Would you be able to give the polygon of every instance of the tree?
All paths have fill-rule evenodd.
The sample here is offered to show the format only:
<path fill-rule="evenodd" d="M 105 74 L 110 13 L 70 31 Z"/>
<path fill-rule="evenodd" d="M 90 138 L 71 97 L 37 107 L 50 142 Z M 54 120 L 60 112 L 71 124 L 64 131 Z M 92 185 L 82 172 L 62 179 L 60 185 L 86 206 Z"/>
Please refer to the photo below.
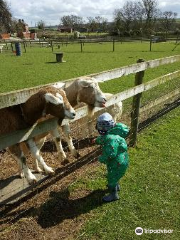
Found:
<path fill-rule="evenodd" d="M 61 22 L 63 26 L 72 28 L 77 29 L 79 28 L 83 25 L 84 21 L 83 23 L 83 18 L 78 16 L 72 15 L 66 15 L 65 17 L 64 15 L 61 19 Z"/>
<path fill-rule="evenodd" d="M 105 18 L 98 16 L 96 16 L 95 19 L 94 19 L 97 24 L 98 30 L 101 31 L 105 32 L 107 28 L 107 26 L 108 20 Z"/>
<path fill-rule="evenodd" d="M 142 34 L 142 32 L 149 34 L 153 31 L 158 15 L 159 10 L 157 8 L 157 0 L 144 0 L 140 1 L 127 1 L 121 9 L 116 9 L 114 12 L 114 20 L 115 26 L 118 31 L 126 33 L 130 35 L 131 31 L 134 34 Z"/>
<path fill-rule="evenodd" d="M 44 30 L 45 26 L 45 22 L 41 20 L 42 21 L 40 21 L 37 23 L 38 29 Z"/>
<path fill-rule="evenodd" d="M 9 32 L 11 31 L 12 19 L 12 15 L 7 4 L 4 0 L 0 0 L 0 32 Z"/>
<path fill-rule="evenodd" d="M 87 17 L 88 20 L 87 25 L 87 26 L 89 30 L 89 32 L 92 32 L 97 31 L 98 27 L 98 25 L 95 19 L 96 18 L 91 17 Z"/>
<path fill-rule="evenodd" d="M 131 33 L 129 32 L 136 32 L 141 30 L 138 30 L 142 28 L 143 17 L 142 19 L 143 13 L 143 8 L 141 3 L 139 2 L 137 2 L 127 1 L 121 9 L 116 9 L 114 12 L 114 17 L 115 27 L 117 30 L 117 31 L 122 33 L 123 32 L 129 34 Z"/>
<path fill-rule="evenodd" d="M 155 23 L 157 19 L 159 10 L 157 8 L 157 0 L 142 0 L 143 8 L 143 15 L 144 15 L 143 17 L 145 21 L 145 24 L 144 28 L 148 34 L 152 34 L 151 33 L 155 25 Z"/>
<path fill-rule="evenodd" d="M 175 18 L 177 17 L 177 13 L 170 11 L 165 11 L 164 13 L 163 11 L 161 18 L 160 17 L 160 22 L 162 26 L 166 33 L 166 37 L 167 39 L 168 32 L 173 29 L 173 25 L 175 25 Z"/>
<path fill-rule="evenodd" d="M 107 26 L 108 20 L 105 18 L 98 16 L 94 17 L 95 18 L 91 17 L 87 17 L 88 20 L 87 25 L 87 26 L 91 32 L 98 31 L 98 30 L 101 31 L 105 31 L 107 30 Z"/>

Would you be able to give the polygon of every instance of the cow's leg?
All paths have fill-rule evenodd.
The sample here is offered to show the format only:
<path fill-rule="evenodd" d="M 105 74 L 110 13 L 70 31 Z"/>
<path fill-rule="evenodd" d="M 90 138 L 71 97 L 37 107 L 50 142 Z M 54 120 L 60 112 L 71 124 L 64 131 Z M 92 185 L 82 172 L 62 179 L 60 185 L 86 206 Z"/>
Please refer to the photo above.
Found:
<path fill-rule="evenodd" d="M 65 158 L 66 160 L 66 155 L 64 151 L 62 146 L 60 133 L 58 127 L 56 128 L 55 129 L 51 131 L 51 135 L 52 135 L 55 142 L 56 147 L 58 152 L 58 156 L 61 163 Z"/>
<path fill-rule="evenodd" d="M 27 180 L 29 184 L 31 184 L 37 182 L 37 179 L 36 178 L 32 173 L 28 167 L 26 161 L 26 156 L 25 158 L 24 154 L 20 148 L 21 147 L 18 144 L 14 145 L 10 147 L 9 148 L 10 151 L 13 157 L 16 159 L 19 166 L 19 168 L 20 176 L 23 177 L 24 175 Z"/>
<path fill-rule="evenodd" d="M 29 139 L 27 142 L 27 143 L 29 147 L 29 149 L 35 159 L 37 159 L 37 160 L 42 168 L 46 173 L 47 174 L 49 174 L 54 173 L 53 169 L 51 167 L 47 166 L 47 165 L 44 160 L 40 153 L 40 149 L 37 146 L 34 140 L 33 139 Z"/>
<path fill-rule="evenodd" d="M 77 158 L 78 156 L 79 158 L 79 154 L 78 152 L 75 148 L 73 144 L 72 138 L 70 134 L 71 132 L 69 125 L 68 123 L 67 125 L 63 125 L 62 128 L 63 131 L 65 135 L 65 139 L 68 145 L 68 147 L 72 155 Z"/>
<path fill-rule="evenodd" d="M 30 150 L 29 151 L 29 147 L 28 147 L 26 142 L 22 142 L 21 144 L 20 142 L 20 147 L 21 149 L 24 153 L 25 154 L 27 155 L 28 154 Z M 37 148 L 40 150 L 44 143 L 45 138 L 43 138 L 39 140 L 35 140 Z M 34 168 L 36 172 L 40 173 L 44 172 L 43 171 L 39 166 L 37 159 L 35 159 Z M 32 157 L 34 157 L 33 155 Z"/>

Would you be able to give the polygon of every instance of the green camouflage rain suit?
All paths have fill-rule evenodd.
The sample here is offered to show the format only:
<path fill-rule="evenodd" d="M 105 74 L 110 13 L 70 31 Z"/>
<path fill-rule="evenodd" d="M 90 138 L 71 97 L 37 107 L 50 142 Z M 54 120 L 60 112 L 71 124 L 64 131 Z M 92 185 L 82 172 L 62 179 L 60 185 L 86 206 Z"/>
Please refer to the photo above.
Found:
<path fill-rule="evenodd" d="M 115 188 L 119 180 L 125 173 L 128 166 L 129 160 L 127 150 L 127 144 L 124 138 L 127 137 L 127 136 L 129 132 L 129 128 L 125 125 L 121 123 L 117 123 L 114 127 L 109 130 L 105 135 L 98 136 L 95 142 L 100 145 L 102 146 L 102 155 L 97 159 L 102 163 L 103 163 L 107 165 L 107 169 L 108 175 L 107 173 L 108 186 L 111 188 Z"/>

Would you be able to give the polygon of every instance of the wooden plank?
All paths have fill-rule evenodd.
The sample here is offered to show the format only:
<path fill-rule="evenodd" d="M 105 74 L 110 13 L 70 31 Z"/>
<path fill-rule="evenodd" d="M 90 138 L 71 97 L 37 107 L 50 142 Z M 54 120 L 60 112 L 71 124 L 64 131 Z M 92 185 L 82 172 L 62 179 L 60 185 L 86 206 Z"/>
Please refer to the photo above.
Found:
<path fill-rule="evenodd" d="M 143 71 L 147 69 L 157 67 L 166 64 L 174 63 L 175 62 L 180 61 L 180 55 L 175 55 L 177 56 L 174 56 L 163 58 L 152 60 L 141 63 L 132 64 L 132 65 L 114 69 L 112 70 L 106 71 L 96 74 L 89 75 L 95 78 L 99 81 L 106 81 L 124 76 L 141 71 Z"/>
<path fill-rule="evenodd" d="M 140 71 L 144 71 L 145 69 L 152 68 L 162 65 L 167 64 L 173 63 L 179 61 L 180 61 L 180 55 L 169 57 L 153 60 L 151 60 L 146 62 L 133 64 L 128 66 L 123 67 L 114 69 L 113 70 L 105 71 L 98 73 L 87 75 L 90 77 L 94 77 L 97 81 L 102 82 L 117 78 L 134 73 L 136 73 Z M 17 91 L 13 91 L 8 93 L 4 93 L 0 94 L 0 109 L 3 108 L 10 106 L 17 105 L 23 103 L 33 94 L 37 92 L 40 88 L 52 85 L 52 84 L 61 83 L 63 82 L 61 81 L 60 82 L 50 83 L 51 84 L 42 85 L 35 87 L 21 90 Z M 74 78 L 67 80 L 63 81 L 65 83 L 68 85 L 73 81 L 79 78 Z"/>
<path fill-rule="evenodd" d="M 0 150 L 1 150 L 16 143 L 24 141 L 37 135 L 43 133 L 47 132 L 51 130 L 56 127 L 56 125 L 57 119 L 53 118 L 40 123 L 35 125 L 31 128 L 26 129 L 22 130 L 6 135 L 1 135 L 0 138 Z M 171 80 L 175 77 L 180 76 L 180 71 L 176 71 L 175 73 L 168 74 L 155 79 L 151 81 L 137 86 L 112 96 L 106 103 L 106 107 L 108 107 L 116 103 L 124 100 L 134 96 L 137 94 L 141 93 L 150 89 L 160 84 Z M 73 122 L 83 117 L 87 116 L 88 111 L 86 105 L 85 107 L 77 109 L 76 112 L 76 116 L 74 120 L 69 120 L 67 119 L 63 120 L 62 125 Z M 99 108 L 95 108 L 95 112 L 96 112 L 102 109 Z M 46 123 L 47 121 L 47 125 L 46 127 Z"/>
<path fill-rule="evenodd" d="M 158 98 L 153 101 L 152 101 L 149 103 L 140 108 L 140 113 L 141 113 L 150 109 L 166 101 L 167 100 L 177 96 L 180 96 L 180 88 L 179 88 L 177 89 L 176 89 L 173 91 L 167 94 L 162 96 L 163 97 Z"/>
<path fill-rule="evenodd" d="M 159 85 L 160 84 L 164 83 L 168 81 L 170 81 L 180 76 L 180 71 L 176 71 L 176 72 L 165 75 L 150 81 L 146 83 L 145 83 L 124 91 L 120 93 L 116 94 L 111 97 L 106 104 L 108 106 L 109 106 L 117 102 L 119 102 L 134 96 L 142 92 L 147 91 Z"/>
<path fill-rule="evenodd" d="M 33 94 L 37 92 L 43 87 L 41 86 L 36 87 L 27 89 L 25 89 L 16 91 L 12 91 L 7 93 L 1 93 L 0 96 L 0 109 L 3 108 L 11 106 L 16 105 L 23 103 Z"/>
<path fill-rule="evenodd" d="M 180 77 L 180 70 L 179 70 L 177 71 L 176 71 L 172 73 L 167 74 L 162 76 L 150 81 L 150 82 L 145 83 L 145 91 L 149 90 L 150 89 L 153 87 L 157 86 L 164 83 L 168 81 L 170 81 L 176 78 Z"/>
<path fill-rule="evenodd" d="M 22 129 L 24 130 L 15 131 L 9 134 L 5 134 L 0 136 L 0 150 L 1 150 L 16 143 L 22 142 L 26 140 L 42 133 L 45 133 L 57 127 L 57 120 L 56 118 L 52 118 L 52 119 L 47 120 L 37 124 L 35 124 L 30 128 Z"/>
<path fill-rule="evenodd" d="M 37 185 L 46 180 L 49 176 L 47 176 L 37 173 L 35 173 L 32 171 L 35 176 L 36 176 L 37 180 L 36 184 L 33 185 L 29 185 L 26 179 L 23 178 L 22 180 L 19 176 L 19 175 L 10 176 L 7 182 L 7 179 L 3 180 L 0 181 L 0 205 L 11 204 L 16 202 L 22 198 L 29 194 L 30 191 L 34 190 Z M 9 181 L 10 184 L 7 184 L 8 181 Z"/>

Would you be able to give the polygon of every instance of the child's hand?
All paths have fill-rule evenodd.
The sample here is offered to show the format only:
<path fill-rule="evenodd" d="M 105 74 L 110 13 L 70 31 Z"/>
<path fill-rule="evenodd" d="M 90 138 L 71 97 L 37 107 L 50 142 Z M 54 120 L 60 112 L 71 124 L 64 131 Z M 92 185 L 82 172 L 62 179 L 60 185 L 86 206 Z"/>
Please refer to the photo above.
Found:
<path fill-rule="evenodd" d="M 92 142 L 90 143 L 95 144 L 96 138 L 95 138 L 90 141 Z"/>

